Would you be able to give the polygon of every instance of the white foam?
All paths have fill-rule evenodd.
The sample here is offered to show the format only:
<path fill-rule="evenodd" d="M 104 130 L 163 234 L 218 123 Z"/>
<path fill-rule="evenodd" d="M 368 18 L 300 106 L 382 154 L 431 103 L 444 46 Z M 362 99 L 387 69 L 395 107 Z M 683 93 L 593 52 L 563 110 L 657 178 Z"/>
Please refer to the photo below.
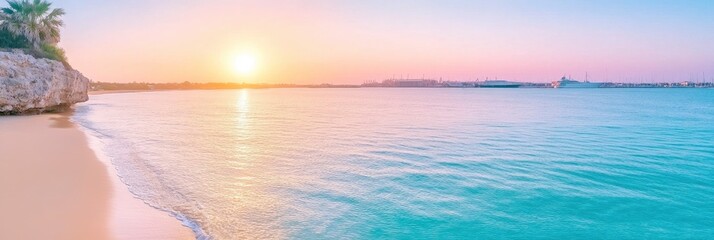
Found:
<path fill-rule="evenodd" d="M 89 120 L 84 119 L 76 113 L 72 120 L 84 134 L 89 144 L 90 149 L 92 149 L 99 160 L 107 166 L 112 167 L 115 171 L 119 180 L 126 186 L 129 191 L 136 199 L 140 200 L 152 208 L 167 213 L 181 222 L 182 225 L 187 227 L 192 230 L 196 237 L 196 239 L 203 240 L 214 239 L 206 233 L 197 222 L 177 211 L 170 211 L 146 200 L 141 198 L 137 192 L 137 188 L 134 188 L 127 184 L 126 177 L 119 173 L 120 172 L 116 163 L 121 161 L 123 159 L 117 159 L 119 154 L 113 156 L 108 153 L 107 149 L 108 143 L 105 142 L 112 140 L 110 135 L 104 134 L 97 130 L 89 127 Z"/>

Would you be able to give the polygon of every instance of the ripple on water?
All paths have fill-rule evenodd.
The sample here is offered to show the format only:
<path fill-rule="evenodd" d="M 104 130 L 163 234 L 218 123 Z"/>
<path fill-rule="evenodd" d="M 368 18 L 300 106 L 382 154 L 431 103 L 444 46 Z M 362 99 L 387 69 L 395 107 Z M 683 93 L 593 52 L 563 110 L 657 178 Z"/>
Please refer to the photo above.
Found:
<path fill-rule="evenodd" d="M 92 102 L 78 105 L 74 120 L 100 138 L 123 180 L 138 197 L 158 208 L 172 212 L 216 239 L 375 239 L 449 238 L 456 239 L 713 239 L 714 205 L 714 124 L 714 91 L 694 90 L 682 94 L 681 90 L 601 89 L 597 91 L 537 89 L 491 90 L 473 89 L 264 89 L 260 90 L 167 92 L 92 96 Z"/>

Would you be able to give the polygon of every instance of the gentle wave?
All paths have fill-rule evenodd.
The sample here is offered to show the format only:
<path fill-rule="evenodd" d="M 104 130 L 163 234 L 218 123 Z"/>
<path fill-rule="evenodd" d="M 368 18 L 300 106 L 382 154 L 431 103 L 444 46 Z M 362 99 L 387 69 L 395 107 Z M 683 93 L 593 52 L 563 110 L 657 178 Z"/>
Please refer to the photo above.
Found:
<path fill-rule="evenodd" d="M 456 238 L 518 239 L 589 238 L 613 239 L 634 238 L 663 239 L 709 238 L 714 236 L 711 198 L 714 192 L 714 111 L 714 92 L 700 89 L 605 89 L 595 90 L 511 89 L 269 89 L 259 90 L 167 92 L 92 96 L 90 103 L 79 105 L 74 119 L 97 137 L 132 193 L 154 207 L 172 213 L 204 238 L 223 239 L 289 239 Z"/>
<path fill-rule="evenodd" d="M 107 146 L 112 145 L 106 143 L 111 137 L 92 128 L 92 124 L 88 122 L 77 121 L 81 130 L 83 130 L 91 148 L 99 158 L 112 165 L 113 168 L 117 169 L 117 165 L 113 163 L 117 161 L 123 161 L 124 159 L 113 160 L 115 159 L 107 153 Z M 212 239 L 199 225 L 199 224 L 185 216 L 180 211 L 173 211 L 144 200 L 140 198 L 146 204 L 158 210 L 167 212 L 181 222 L 185 226 L 191 229 L 194 233 L 197 239 L 205 240 Z M 137 197 L 136 188 L 129 188 L 129 191 Z M 126 177 L 119 175 L 119 180 L 126 184 Z"/>

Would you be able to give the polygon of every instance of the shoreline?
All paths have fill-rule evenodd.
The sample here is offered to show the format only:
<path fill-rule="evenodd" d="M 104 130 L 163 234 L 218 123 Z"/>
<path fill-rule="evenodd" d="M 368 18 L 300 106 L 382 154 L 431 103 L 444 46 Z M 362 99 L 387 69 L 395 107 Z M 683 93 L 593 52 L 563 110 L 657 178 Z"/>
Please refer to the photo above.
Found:
<path fill-rule="evenodd" d="M 89 90 L 88 95 L 101 95 L 110 94 L 129 93 L 136 93 L 149 92 L 164 91 L 162 90 L 98 90 L 96 91 L 90 91 Z"/>
<path fill-rule="evenodd" d="M 3 156 L 0 167 L 0 212 L 4 213 L 0 220 L 0 238 L 7 239 L 197 239 L 192 230 L 167 213 L 152 207 L 132 195 L 117 174 L 112 164 L 102 157 L 92 146 L 90 136 L 70 120 L 71 112 L 62 114 L 47 114 L 31 116 L 0 116 L 0 151 Z"/>

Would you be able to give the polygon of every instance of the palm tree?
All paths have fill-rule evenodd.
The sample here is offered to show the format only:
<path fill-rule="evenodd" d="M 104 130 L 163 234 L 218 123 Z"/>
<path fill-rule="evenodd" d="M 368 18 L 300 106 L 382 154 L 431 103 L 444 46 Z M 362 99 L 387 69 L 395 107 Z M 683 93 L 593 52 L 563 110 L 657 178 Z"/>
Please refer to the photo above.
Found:
<path fill-rule="evenodd" d="M 0 20 L 0 29 L 5 29 L 15 35 L 25 37 L 33 47 L 34 49 L 39 50 L 42 43 L 54 45 L 58 43 L 60 39 L 60 28 L 64 25 L 60 17 L 65 14 L 64 10 L 60 8 L 51 9 L 51 3 L 45 0 L 23 0 L 19 1 L 15 0 L 7 0 L 9 7 L 1 9 Z"/>

